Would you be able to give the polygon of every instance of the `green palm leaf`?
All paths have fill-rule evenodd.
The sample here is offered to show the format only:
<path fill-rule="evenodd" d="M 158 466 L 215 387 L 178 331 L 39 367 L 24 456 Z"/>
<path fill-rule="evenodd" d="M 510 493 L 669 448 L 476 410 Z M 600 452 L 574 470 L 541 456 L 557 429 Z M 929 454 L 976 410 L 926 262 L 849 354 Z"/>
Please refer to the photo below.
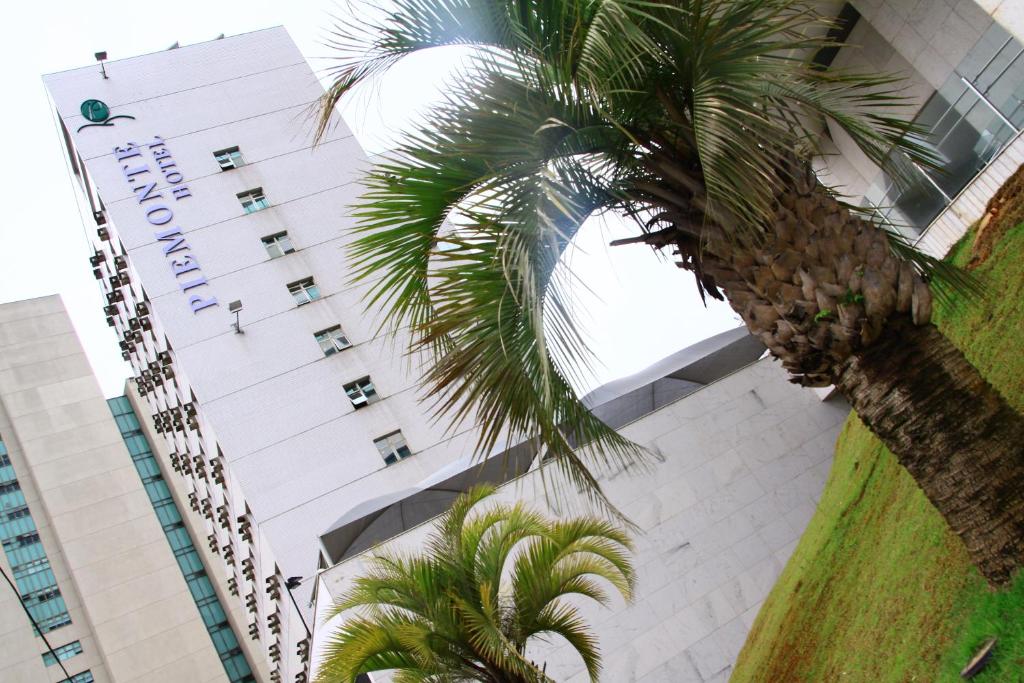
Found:
<path fill-rule="evenodd" d="M 541 668 L 525 655 L 530 639 L 562 636 L 579 654 L 594 681 L 600 667 L 597 643 L 574 608 L 562 603 L 565 596 L 575 594 L 606 604 L 609 596 L 602 583 L 630 599 L 635 574 L 628 556 L 630 540 L 621 529 L 601 519 L 587 517 L 556 522 L 520 504 L 512 506 L 486 501 L 494 487 L 478 487 L 459 497 L 437 522 L 420 555 L 408 556 L 380 553 L 371 557 L 368 568 L 336 602 L 330 616 L 341 616 L 342 623 L 329 639 L 317 680 L 321 683 L 351 683 L 359 673 L 397 669 L 396 681 L 465 681 L 551 683 Z"/>
<path fill-rule="evenodd" d="M 475 45 L 471 67 L 457 74 L 445 101 L 368 175 L 367 191 L 354 210 L 360 221 L 351 253 L 358 278 L 371 283 L 370 303 L 384 307 L 389 329 L 410 328 L 413 350 L 430 353 L 423 381 L 437 417 L 477 427 L 477 452 L 484 456 L 507 444 L 533 440 L 571 484 L 611 511 L 600 487 L 600 475 L 643 461 L 646 453 L 592 416 L 575 392 L 594 362 L 573 315 L 569 290 L 573 278 L 558 265 L 563 250 L 590 216 L 611 210 L 632 217 L 648 232 L 668 224 L 681 233 L 701 290 L 720 297 L 716 284 L 701 275 L 700 248 L 710 239 L 757 245 L 772 223 L 777 187 L 804 174 L 828 121 L 846 131 L 868 156 L 899 177 L 891 152 L 896 149 L 913 164 L 932 165 L 935 157 L 900 114 L 905 103 L 895 79 L 849 72 L 822 72 L 809 59 L 818 49 L 835 45 L 822 35 L 829 25 L 804 4 L 788 0 L 686 0 L 667 4 L 642 1 L 398 0 L 393 13 L 359 25 L 337 27 L 340 62 L 336 80 L 322 102 L 321 132 L 335 103 L 360 82 L 371 81 L 404 56 L 439 45 Z M 956 289 L 966 281 L 893 239 L 893 250 Z"/>

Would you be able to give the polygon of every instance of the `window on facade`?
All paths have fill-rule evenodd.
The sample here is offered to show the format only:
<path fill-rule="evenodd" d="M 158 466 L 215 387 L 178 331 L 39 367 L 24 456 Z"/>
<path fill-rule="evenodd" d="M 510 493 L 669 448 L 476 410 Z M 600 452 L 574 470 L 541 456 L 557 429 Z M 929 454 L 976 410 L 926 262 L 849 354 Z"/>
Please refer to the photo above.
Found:
<path fill-rule="evenodd" d="M 285 231 L 262 238 L 262 242 L 272 260 L 295 251 L 287 232 Z"/>
<path fill-rule="evenodd" d="M 325 356 L 329 356 L 337 352 L 348 348 L 351 344 L 338 324 L 332 327 L 315 333 L 314 336 Z"/>
<path fill-rule="evenodd" d="M 90 671 L 81 672 L 59 682 L 60 683 L 94 683 L 94 678 Z"/>
<path fill-rule="evenodd" d="M 234 169 L 245 165 L 243 158 L 237 146 L 214 152 L 213 154 L 222 171 Z"/>
<path fill-rule="evenodd" d="M 374 440 L 374 443 L 381 455 L 387 465 L 391 465 L 402 459 L 409 457 L 412 453 L 407 444 L 401 431 L 396 431 Z"/>
<path fill-rule="evenodd" d="M 320 298 L 319 290 L 315 283 L 312 277 L 288 284 L 288 290 L 292 295 L 297 305 L 303 305 Z"/>
<path fill-rule="evenodd" d="M 43 634 L 71 623 L 64 600 L 58 587 L 23 493 L 2 441 L 0 441 L 0 516 L 0 544 L 11 568 L 16 587 L 25 607 Z"/>
<path fill-rule="evenodd" d="M 255 189 L 240 193 L 237 196 L 243 208 L 246 213 L 253 213 L 270 207 L 270 205 L 264 194 L 262 188 L 255 188 Z"/>
<path fill-rule="evenodd" d="M 73 641 L 73 642 L 54 649 L 53 653 L 46 652 L 41 655 L 47 667 L 56 665 L 58 661 L 65 661 L 84 651 L 79 641 Z"/>
<path fill-rule="evenodd" d="M 364 407 L 379 400 L 379 397 L 372 382 L 368 376 L 345 385 L 344 389 L 353 406 L 357 409 Z"/>

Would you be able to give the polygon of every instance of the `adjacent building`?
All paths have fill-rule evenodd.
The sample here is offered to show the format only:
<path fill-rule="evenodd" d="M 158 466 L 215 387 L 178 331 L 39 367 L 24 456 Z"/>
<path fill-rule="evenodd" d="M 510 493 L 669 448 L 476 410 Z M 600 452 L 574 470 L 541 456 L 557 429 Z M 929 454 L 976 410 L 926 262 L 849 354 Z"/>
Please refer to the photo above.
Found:
<path fill-rule="evenodd" d="M 828 3 L 841 23 L 837 35 L 851 46 L 819 57 L 829 68 L 900 74 L 900 93 L 908 99 L 904 114 L 924 129 L 943 163 L 940 171 L 916 166 L 901 155 L 894 160 L 918 180 L 910 186 L 899 185 L 856 148 L 849 136 L 829 122 L 826 133 L 834 145 L 831 155 L 822 160 L 824 180 L 840 187 L 856 203 L 873 211 L 880 220 L 902 231 L 925 251 L 940 258 L 984 212 L 988 199 L 1024 161 L 1024 55 L 1024 9 L 1016 0 L 857 0 L 849 3 Z"/>
<path fill-rule="evenodd" d="M 6 581 L 0 582 L 0 680 L 11 683 L 167 681 L 246 683 L 267 678 L 266 670 L 257 678 L 262 658 L 238 640 L 236 626 L 224 610 L 223 569 L 195 551 L 196 541 L 184 523 L 127 396 L 105 401 L 58 296 L 0 305 L 0 543 L 0 568 Z"/>
<path fill-rule="evenodd" d="M 830 469 L 836 438 L 850 408 L 841 398 L 822 402 L 814 394 L 793 385 L 771 359 L 753 360 L 727 334 L 674 357 L 637 380 L 602 391 L 595 411 L 655 455 L 648 470 L 618 472 L 601 478 L 607 497 L 636 524 L 634 562 L 638 578 L 635 600 L 629 605 L 617 598 L 609 609 L 580 601 L 582 613 L 599 640 L 604 670 L 602 681 L 654 683 L 725 683 L 753 620 L 813 514 Z M 412 505 L 392 502 L 381 510 L 380 518 L 393 537 L 371 551 L 353 552 L 319 575 L 313 649 L 315 672 L 342 617 L 329 618 L 331 606 L 365 569 L 368 555 L 378 550 L 417 553 L 434 522 L 419 512 L 456 487 L 468 488 L 474 481 L 456 478 L 406 494 Z M 594 510 L 555 473 L 532 470 L 499 488 L 495 498 L 505 502 L 521 501 L 553 517 Z M 585 683 L 590 680 L 581 658 L 558 638 L 527 650 L 530 660 L 544 663 L 546 673 L 558 683 Z M 392 680 L 386 673 L 371 675 L 374 683 Z"/>

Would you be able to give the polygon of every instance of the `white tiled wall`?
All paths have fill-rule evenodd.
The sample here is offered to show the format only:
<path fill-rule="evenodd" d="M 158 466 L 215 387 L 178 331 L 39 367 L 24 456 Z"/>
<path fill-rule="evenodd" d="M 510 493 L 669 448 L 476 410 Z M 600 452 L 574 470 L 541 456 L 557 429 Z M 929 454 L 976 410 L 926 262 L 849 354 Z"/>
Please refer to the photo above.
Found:
<path fill-rule="evenodd" d="M 814 394 L 788 383 L 783 369 L 766 358 L 625 427 L 622 433 L 660 454 L 662 460 L 647 474 L 620 473 L 603 481 L 608 495 L 644 532 L 635 539 L 639 584 L 635 602 L 627 607 L 619 599 L 611 610 L 583 604 L 584 615 L 598 634 L 606 668 L 601 680 L 613 682 L 674 683 L 725 681 L 757 612 L 814 511 L 830 467 L 835 438 L 849 408 L 841 400 L 821 403 Z M 357 556 L 321 574 L 316 612 L 321 620 L 333 597 L 341 594 L 363 565 L 365 555 Z M 530 657 L 547 662 L 547 673 L 556 680 L 575 683 L 587 680 L 581 661 L 565 647 L 538 647 Z M 505 500 L 528 500 L 541 507 L 547 506 L 539 478 L 533 473 L 503 487 L 498 495 Z M 431 527 L 421 525 L 386 546 L 415 550 Z M 314 663 L 333 624 L 318 623 L 314 636 Z M 581 501 L 561 499 L 560 508 L 565 511 L 580 509 Z"/>

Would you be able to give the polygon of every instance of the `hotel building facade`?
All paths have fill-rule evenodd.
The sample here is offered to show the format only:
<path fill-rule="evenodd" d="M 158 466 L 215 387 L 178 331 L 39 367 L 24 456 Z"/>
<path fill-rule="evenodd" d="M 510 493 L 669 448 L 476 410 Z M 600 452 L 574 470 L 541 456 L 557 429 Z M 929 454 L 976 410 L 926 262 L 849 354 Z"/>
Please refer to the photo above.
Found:
<path fill-rule="evenodd" d="M 377 321 L 361 300 L 367 286 L 352 283 L 345 259 L 346 231 L 354 224 L 345 207 L 358 195 L 366 157 L 344 122 L 336 121 L 325 141 L 313 150 L 309 110 L 322 92 L 321 84 L 282 27 L 156 53 L 43 77 L 60 119 L 71 166 L 92 211 L 97 234 L 91 264 L 108 301 L 104 311 L 132 368 L 142 401 L 187 492 L 192 513 L 203 518 L 202 543 L 216 552 L 230 573 L 230 591 L 248 615 L 244 631 L 267 656 L 270 681 L 303 681 L 307 675 L 313 575 L 329 562 L 321 555 L 319 535 L 344 513 L 367 499 L 409 488 L 446 465 L 473 453 L 472 433 L 448 434 L 444 425 L 433 423 L 417 400 L 415 376 L 399 342 L 378 334 Z"/>
<path fill-rule="evenodd" d="M 434 514 L 444 500 L 424 500 L 423 490 L 462 473 L 474 441 L 472 433 L 448 434 L 417 401 L 413 360 L 402 355 L 402 343 L 378 335 L 376 314 L 361 301 L 367 285 L 352 283 L 344 249 L 354 220 L 347 212 L 368 161 L 348 128 L 338 119 L 321 145 L 312 149 L 310 108 L 323 91 L 316 77 L 282 27 L 214 41 L 47 75 L 44 80 L 59 116 L 69 160 L 96 224 L 94 273 L 107 298 L 106 320 L 115 329 L 138 386 L 140 411 L 148 414 L 185 498 L 202 545 L 217 555 L 228 575 L 226 584 L 244 619 L 244 636 L 264 655 L 267 677 L 274 681 L 306 681 L 309 671 L 315 576 L 329 568 L 336 579 L 361 549 Z M 1023 21 L 1013 2 L 863 0 L 850 4 L 828 3 L 829 11 L 846 19 L 846 39 L 866 49 L 821 56 L 826 65 L 901 70 L 909 77 L 918 118 L 935 129 L 937 145 L 962 172 L 963 186 L 922 173 L 920 195 L 897 196 L 885 177 L 832 129 L 835 154 L 822 161 L 822 173 L 934 253 L 943 252 L 984 209 L 984 196 L 1016 167 L 1023 113 L 1006 92 L 1018 79 Z M 661 421 L 680 418 L 661 403 L 647 412 Z M 344 587 L 337 582 L 320 588 L 324 601 Z M 516 453 L 517 462 L 528 464 L 533 453 Z M 804 471 L 794 465 L 785 471 L 797 478 Z"/>

